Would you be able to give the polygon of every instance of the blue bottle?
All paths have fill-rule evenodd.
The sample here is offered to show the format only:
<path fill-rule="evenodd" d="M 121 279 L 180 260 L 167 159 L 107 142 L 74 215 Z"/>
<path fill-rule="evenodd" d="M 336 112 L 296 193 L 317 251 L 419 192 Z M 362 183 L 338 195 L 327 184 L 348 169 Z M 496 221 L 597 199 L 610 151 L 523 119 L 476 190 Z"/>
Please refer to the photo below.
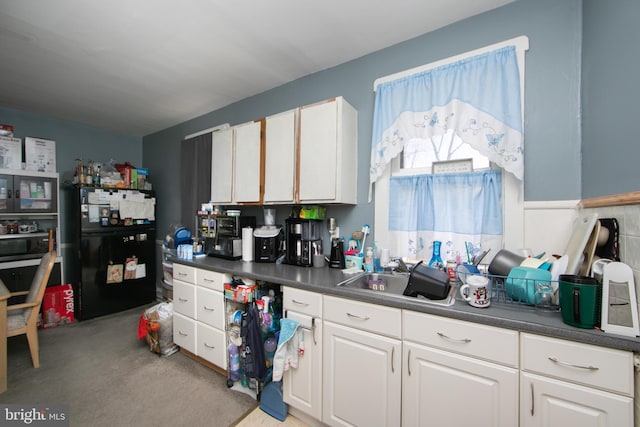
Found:
<path fill-rule="evenodd" d="M 442 269 L 444 265 L 443 261 L 440 255 L 441 243 L 440 241 L 434 241 L 433 244 L 433 254 L 430 261 L 428 265 L 433 268 Z"/>

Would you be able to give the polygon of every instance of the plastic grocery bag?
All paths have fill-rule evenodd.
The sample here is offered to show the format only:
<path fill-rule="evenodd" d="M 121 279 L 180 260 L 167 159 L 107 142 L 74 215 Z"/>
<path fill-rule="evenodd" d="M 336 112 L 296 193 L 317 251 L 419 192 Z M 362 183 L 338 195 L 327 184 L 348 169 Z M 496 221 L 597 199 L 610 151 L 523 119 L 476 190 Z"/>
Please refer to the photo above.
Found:
<path fill-rule="evenodd" d="M 173 306 L 171 302 L 163 302 L 146 309 L 140 318 L 138 328 L 138 339 L 145 338 L 150 350 L 162 356 L 168 356 L 177 352 L 179 348 L 173 341 Z"/>

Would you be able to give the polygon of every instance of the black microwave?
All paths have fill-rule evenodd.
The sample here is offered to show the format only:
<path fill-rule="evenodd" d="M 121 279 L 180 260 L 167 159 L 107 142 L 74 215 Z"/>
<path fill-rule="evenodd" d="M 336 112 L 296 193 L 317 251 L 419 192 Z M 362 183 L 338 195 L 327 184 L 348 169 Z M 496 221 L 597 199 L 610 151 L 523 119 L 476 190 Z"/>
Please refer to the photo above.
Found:
<path fill-rule="evenodd" d="M 48 233 L 27 233 L 23 234 L 6 234 L 0 236 L 0 261 L 11 261 L 29 259 L 39 258 L 49 250 L 49 238 Z"/>

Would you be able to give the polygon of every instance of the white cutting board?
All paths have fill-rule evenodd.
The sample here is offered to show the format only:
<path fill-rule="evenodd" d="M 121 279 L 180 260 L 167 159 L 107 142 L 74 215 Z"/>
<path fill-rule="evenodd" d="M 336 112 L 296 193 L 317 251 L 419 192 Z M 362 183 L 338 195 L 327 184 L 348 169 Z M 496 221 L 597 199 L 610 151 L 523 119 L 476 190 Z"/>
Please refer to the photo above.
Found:
<path fill-rule="evenodd" d="M 588 241 L 594 229 L 598 218 L 597 214 L 579 215 L 574 221 L 573 226 L 573 231 L 566 248 L 565 253 L 568 259 L 566 274 L 574 275 L 578 274 L 584 261 L 584 252 Z"/>

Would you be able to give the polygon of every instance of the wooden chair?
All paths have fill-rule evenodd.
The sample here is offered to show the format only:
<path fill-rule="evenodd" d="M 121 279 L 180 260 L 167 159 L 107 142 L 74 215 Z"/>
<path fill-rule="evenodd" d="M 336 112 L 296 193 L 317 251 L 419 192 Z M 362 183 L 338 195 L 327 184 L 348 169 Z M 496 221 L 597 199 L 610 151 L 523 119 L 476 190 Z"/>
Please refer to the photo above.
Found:
<path fill-rule="evenodd" d="M 14 292 L 10 294 L 10 298 L 16 296 L 27 295 L 24 302 L 7 306 L 7 337 L 26 334 L 34 368 L 39 368 L 39 348 L 37 330 L 37 323 L 46 286 L 55 262 L 56 256 L 56 251 L 49 251 L 42 258 L 33 280 L 29 291 L 24 291 Z"/>

